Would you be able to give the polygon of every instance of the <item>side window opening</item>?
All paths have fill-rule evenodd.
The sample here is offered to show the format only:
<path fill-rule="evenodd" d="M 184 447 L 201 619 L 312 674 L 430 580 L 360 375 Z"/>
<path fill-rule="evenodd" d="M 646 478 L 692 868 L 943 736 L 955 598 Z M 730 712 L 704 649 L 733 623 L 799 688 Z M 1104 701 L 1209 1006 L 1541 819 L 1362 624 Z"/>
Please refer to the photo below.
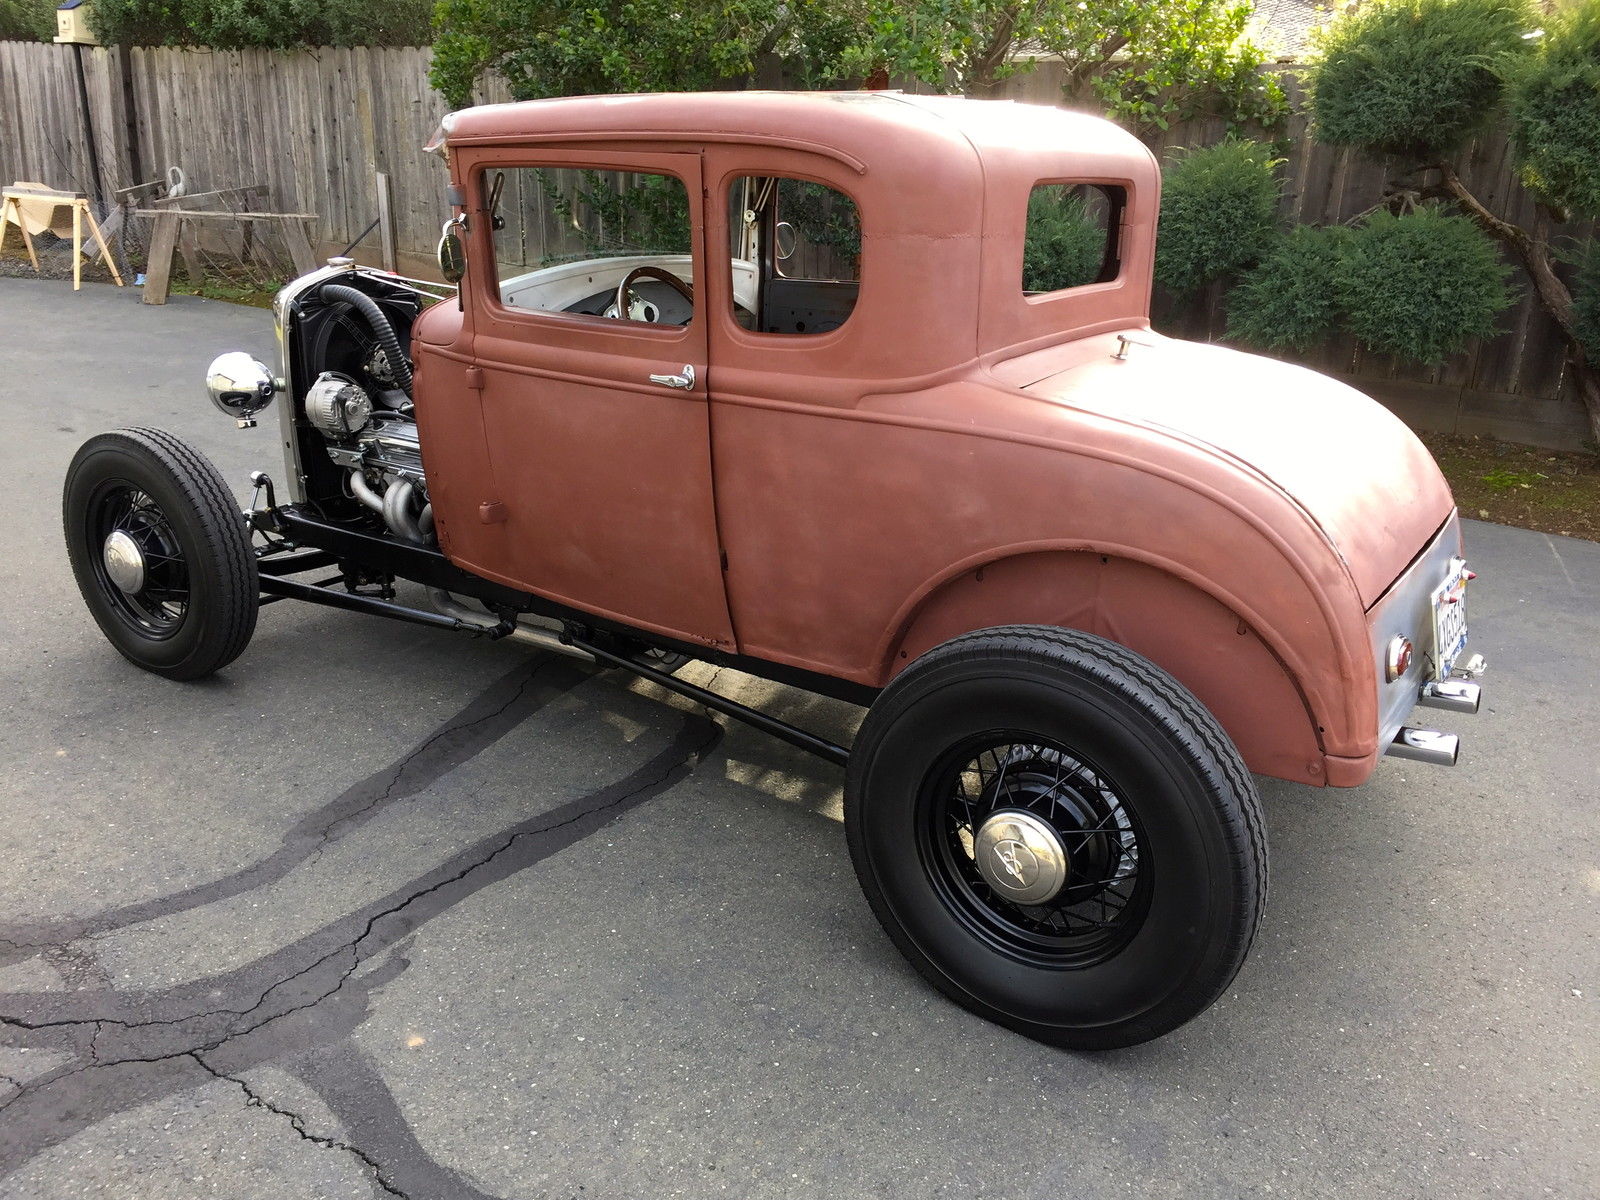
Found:
<path fill-rule="evenodd" d="M 500 302 L 511 308 L 584 315 L 668 325 L 687 325 L 694 313 L 692 230 L 688 193 L 676 176 L 570 167 L 532 166 L 489 169 L 482 178 L 486 207 L 490 210 Z"/>
<path fill-rule="evenodd" d="M 847 322 L 859 297 L 861 230 L 858 208 L 848 196 L 825 185 L 792 177 L 745 176 L 732 179 L 727 196 L 734 316 L 741 326 L 754 332 L 804 336 L 831 332 Z"/>
<path fill-rule="evenodd" d="M 1022 271 L 1022 291 L 1030 296 L 1115 280 L 1120 271 L 1119 232 L 1126 200 L 1126 190 L 1117 186 L 1080 183 L 1038 183 L 1031 191 L 1027 208 Z"/>

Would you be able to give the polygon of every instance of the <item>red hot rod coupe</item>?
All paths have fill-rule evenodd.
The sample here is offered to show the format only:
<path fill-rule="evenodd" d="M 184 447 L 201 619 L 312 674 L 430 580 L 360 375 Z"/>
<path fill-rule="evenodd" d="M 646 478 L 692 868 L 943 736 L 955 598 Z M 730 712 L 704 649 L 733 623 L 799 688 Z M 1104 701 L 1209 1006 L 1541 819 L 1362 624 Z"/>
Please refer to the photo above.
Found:
<path fill-rule="evenodd" d="M 1230 984 L 1252 941 L 1266 890 L 1266 847 L 1252 772 L 1320 787 L 1360 785 L 1385 752 L 1453 763 L 1455 737 L 1403 725 L 1417 703 L 1474 712 L 1482 658 L 1464 660 L 1466 568 L 1452 495 L 1426 450 L 1395 417 L 1353 389 L 1300 367 L 1154 334 L 1148 321 L 1160 175 L 1147 149 L 1110 123 L 1049 108 L 885 93 L 577 97 L 456 112 L 439 137 L 456 212 L 439 244 L 446 289 L 339 260 L 286 286 L 274 304 L 282 360 L 271 369 L 237 352 L 216 359 L 207 382 L 217 405 L 247 424 L 276 397 L 286 464 L 282 498 L 264 474 L 243 516 L 211 465 L 168 433 L 133 429 L 92 438 L 73 460 L 63 500 L 68 548 L 85 600 L 107 638 L 135 664 L 178 680 L 205 676 L 241 654 L 263 599 L 286 597 L 563 651 L 634 672 L 844 765 L 847 842 L 868 900 L 893 941 L 931 982 L 971 1010 L 1054 1045 L 1102 1049 L 1160 1036 L 1205 1009 Z M 849 750 L 675 676 L 682 658 L 703 659 L 868 706 Z M 424 585 L 429 606 L 397 600 L 397 579 Z"/>

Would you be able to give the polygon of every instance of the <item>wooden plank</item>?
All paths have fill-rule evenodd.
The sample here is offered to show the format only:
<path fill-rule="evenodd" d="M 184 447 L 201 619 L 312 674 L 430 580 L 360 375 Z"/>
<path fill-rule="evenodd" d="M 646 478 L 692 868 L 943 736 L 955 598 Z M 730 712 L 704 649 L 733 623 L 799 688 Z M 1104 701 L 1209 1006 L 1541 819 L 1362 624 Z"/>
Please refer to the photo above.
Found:
<path fill-rule="evenodd" d="M 255 211 L 215 210 L 194 210 L 179 208 L 165 208 L 163 209 L 130 209 L 130 213 L 137 216 L 155 218 L 178 211 L 183 218 L 204 219 L 221 219 L 228 218 L 258 220 L 289 220 L 296 221 L 317 219 L 317 213 L 286 213 Z"/>
<path fill-rule="evenodd" d="M 160 212 L 153 231 L 146 272 L 146 281 L 142 297 L 142 303 L 156 305 L 165 304 L 168 298 L 171 269 L 181 216 L 175 211 Z"/>
<path fill-rule="evenodd" d="M 303 275 L 315 270 L 318 264 L 308 232 L 307 224 L 297 220 L 291 220 L 282 224 L 282 231 L 297 273 Z"/>

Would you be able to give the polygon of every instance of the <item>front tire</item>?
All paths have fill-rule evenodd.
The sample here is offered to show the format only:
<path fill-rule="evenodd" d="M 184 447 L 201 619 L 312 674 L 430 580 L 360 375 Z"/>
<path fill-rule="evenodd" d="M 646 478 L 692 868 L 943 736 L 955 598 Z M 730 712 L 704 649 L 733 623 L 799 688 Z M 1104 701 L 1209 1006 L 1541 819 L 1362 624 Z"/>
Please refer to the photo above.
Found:
<path fill-rule="evenodd" d="M 179 439 L 160 430 L 132 429 L 99 435 L 82 445 L 69 467 L 63 494 L 64 531 L 69 557 L 83 600 L 106 637 L 126 659 L 147 670 L 178 681 L 205 677 L 234 660 L 248 644 L 255 627 L 259 605 L 259 577 L 242 514 L 219 474 L 205 457 Z"/>
<path fill-rule="evenodd" d="M 965 634 L 913 662 L 881 695 L 864 721 L 846 773 L 845 817 L 852 860 L 871 906 L 893 941 L 924 976 L 962 1006 L 1040 1041 L 1074 1049 L 1106 1049 L 1150 1041 L 1198 1015 L 1224 992 L 1245 959 L 1265 900 L 1267 862 L 1262 818 L 1252 780 L 1227 735 L 1189 692 L 1153 664 L 1099 637 L 1050 627 L 1016 626 Z"/>

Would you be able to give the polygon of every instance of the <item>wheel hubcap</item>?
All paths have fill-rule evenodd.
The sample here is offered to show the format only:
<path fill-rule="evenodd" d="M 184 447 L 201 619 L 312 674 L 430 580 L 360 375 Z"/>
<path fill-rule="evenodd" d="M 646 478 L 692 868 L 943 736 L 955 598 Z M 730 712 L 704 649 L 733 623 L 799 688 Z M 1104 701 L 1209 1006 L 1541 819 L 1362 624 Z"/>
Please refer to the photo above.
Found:
<path fill-rule="evenodd" d="M 983 942 L 1009 956 L 1052 968 L 1082 968 L 1102 962 L 1119 953 L 1144 923 L 1153 875 L 1144 835 L 1118 784 L 1084 757 L 1030 731 L 1003 729 L 977 734 L 951 747 L 927 772 L 919 801 L 918 846 L 930 882 L 952 916 Z"/>
<path fill-rule="evenodd" d="M 106 537 L 103 548 L 104 563 L 107 575 L 113 584 L 122 592 L 129 595 L 137 594 L 144 588 L 146 579 L 146 567 L 144 553 L 133 537 L 125 531 L 115 530 Z"/>
<path fill-rule="evenodd" d="M 188 612 L 191 592 L 187 562 L 173 525 L 148 493 L 125 480 L 108 480 L 90 496 L 82 546 L 90 562 L 99 595 L 105 598 L 113 615 L 140 637 L 157 641 L 174 635 L 184 623 Z"/>
<path fill-rule="evenodd" d="M 1042 905 L 1054 898 L 1066 883 L 1069 871 L 1067 854 L 1061 838 L 1049 824 L 1030 813 L 1018 808 L 995 811 L 981 823 L 974 839 L 974 858 L 979 871 L 992 888 L 1003 897 L 1017 904 Z"/>

